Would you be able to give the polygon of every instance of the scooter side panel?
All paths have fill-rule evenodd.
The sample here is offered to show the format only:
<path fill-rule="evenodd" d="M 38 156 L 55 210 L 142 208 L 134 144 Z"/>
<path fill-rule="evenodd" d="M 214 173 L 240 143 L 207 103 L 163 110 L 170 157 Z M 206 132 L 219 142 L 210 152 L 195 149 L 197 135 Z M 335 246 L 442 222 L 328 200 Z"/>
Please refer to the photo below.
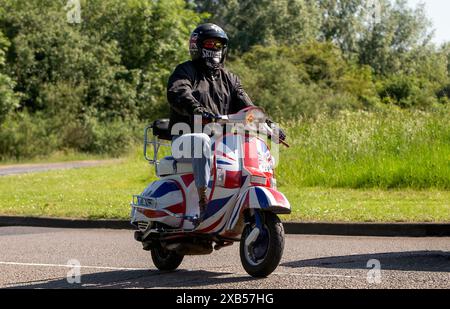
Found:
<path fill-rule="evenodd" d="M 186 210 L 186 204 L 183 190 L 177 182 L 173 180 L 163 179 L 165 180 L 159 180 L 152 183 L 145 189 L 141 195 L 145 197 L 155 199 L 155 204 L 150 207 L 146 207 L 145 209 L 137 208 L 134 217 L 135 222 L 144 218 L 148 221 L 153 221 L 160 222 L 172 227 L 177 228 L 182 227 L 183 219 L 172 216 L 162 210 L 166 210 L 177 215 L 184 215 Z"/>

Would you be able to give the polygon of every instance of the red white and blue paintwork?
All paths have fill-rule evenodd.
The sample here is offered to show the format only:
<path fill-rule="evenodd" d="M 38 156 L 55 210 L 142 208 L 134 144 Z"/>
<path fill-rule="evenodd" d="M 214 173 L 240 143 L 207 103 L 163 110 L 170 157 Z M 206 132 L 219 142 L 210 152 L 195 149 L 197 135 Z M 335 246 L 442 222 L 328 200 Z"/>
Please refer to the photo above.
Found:
<path fill-rule="evenodd" d="M 246 209 L 259 209 L 281 214 L 290 214 L 290 205 L 285 196 L 276 189 L 272 164 L 273 159 L 265 141 L 261 137 L 238 134 L 227 134 L 214 141 L 213 146 L 214 153 L 211 180 L 207 192 L 210 201 L 208 205 L 205 218 L 199 226 L 195 228 L 195 233 L 213 234 L 226 237 L 239 236 L 242 232 L 236 225 Z M 167 176 L 152 183 L 141 195 L 157 199 L 157 209 L 166 209 L 176 214 L 191 216 L 198 214 L 198 196 L 192 172 Z M 132 222 L 143 222 L 155 221 L 163 223 L 176 229 L 193 231 L 194 227 L 191 221 L 171 216 L 161 211 L 153 210 L 138 209 L 132 213 Z M 253 182 L 257 176 L 258 182 Z"/>

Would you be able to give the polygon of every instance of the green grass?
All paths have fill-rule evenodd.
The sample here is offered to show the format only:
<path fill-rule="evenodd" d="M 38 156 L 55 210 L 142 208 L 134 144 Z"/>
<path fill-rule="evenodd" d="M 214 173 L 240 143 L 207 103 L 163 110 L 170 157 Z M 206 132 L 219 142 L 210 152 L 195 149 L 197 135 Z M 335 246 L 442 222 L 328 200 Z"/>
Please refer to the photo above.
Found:
<path fill-rule="evenodd" d="M 292 124 L 288 130 L 292 147 L 281 151 L 281 163 L 277 171 L 279 189 L 286 194 L 293 208 L 291 216 L 283 216 L 284 220 L 335 222 L 450 222 L 450 113 L 439 111 L 432 113 L 398 111 L 386 114 L 346 113 L 334 118 L 322 117 L 313 122 L 305 121 Z M 0 214 L 11 215 L 92 218 L 128 218 L 131 195 L 139 193 L 154 179 L 153 168 L 146 163 L 139 147 L 124 158 L 123 162 L 99 167 L 0 177 Z"/>
<path fill-rule="evenodd" d="M 372 113 L 359 112 L 353 113 L 348 112 L 332 118 L 323 116 L 314 121 L 303 121 L 293 124 L 288 131 L 292 148 L 282 151 L 282 159 L 278 171 L 279 183 L 287 186 L 347 188 L 363 189 L 370 188 L 393 189 L 405 188 L 424 189 L 433 188 L 443 190 L 450 190 L 450 107 L 435 112 L 427 113 L 416 111 L 398 111 L 390 109 L 384 112 Z"/>
<path fill-rule="evenodd" d="M 116 218 L 127 219 L 130 211 L 129 204 L 132 194 L 140 193 L 147 184 L 154 179 L 152 168 L 140 157 L 140 151 L 122 163 L 99 167 L 10 176 L 0 178 L 0 214 L 7 215 L 94 218 Z M 283 216 L 284 220 L 297 221 L 360 222 L 450 222 L 450 191 L 428 190 L 392 190 L 366 189 L 362 190 L 323 188 L 299 188 L 282 185 L 279 189 L 286 194 L 293 207 L 293 213 L 289 216 Z"/>
<path fill-rule="evenodd" d="M 92 218 L 126 218 L 129 211 L 128 205 L 131 199 L 131 195 L 138 193 L 151 181 L 150 168 L 144 159 L 139 160 L 131 155 L 125 163 L 111 164 L 98 167 L 55 171 L 0 177 L 0 213 L 8 215 L 21 215 L 67 217 Z"/>
<path fill-rule="evenodd" d="M 293 207 L 292 215 L 282 218 L 287 221 L 322 222 L 450 222 L 450 191 L 428 190 L 421 191 L 408 189 L 402 190 L 360 189 L 309 188 L 280 188 L 287 196 Z"/>

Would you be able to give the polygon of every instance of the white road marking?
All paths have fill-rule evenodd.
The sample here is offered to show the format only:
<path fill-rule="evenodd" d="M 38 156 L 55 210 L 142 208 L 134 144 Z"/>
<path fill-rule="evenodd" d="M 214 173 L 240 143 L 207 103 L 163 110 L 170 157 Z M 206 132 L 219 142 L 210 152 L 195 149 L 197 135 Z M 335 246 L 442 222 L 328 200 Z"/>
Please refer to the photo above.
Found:
<path fill-rule="evenodd" d="M 65 264 L 54 264 L 34 263 L 28 263 L 8 262 L 4 262 L 0 261 L 0 265 L 7 265 L 26 266 L 47 267 L 57 267 L 74 268 L 74 266 L 73 265 Z M 81 265 L 78 267 L 82 268 L 91 269 L 97 269 L 118 270 L 149 270 L 149 268 L 136 268 L 116 267 L 92 266 L 87 266 Z"/>
<path fill-rule="evenodd" d="M 290 273 L 278 272 L 274 272 L 270 275 L 289 276 L 297 276 L 316 277 L 327 277 L 346 278 L 361 278 L 356 276 L 340 275 L 322 274 L 306 273 Z M 218 273 L 238 275 L 243 275 L 248 276 L 248 274 L 246 273 L 234 273 L 223 271 L 218 271 L 214 270 L 214 272 Z M 196 271 L 194 270 L 188 270 L 191 271 Z"/>
<path fill-rule="evenodd" d="M 323 274 L 319 274 L 301 273 L 288 273 L 274 272 L 273 275 L 279 275 L 298 276 L 317 277 L 327 277 L 346 278 L 361 278 L 357 276 L 341 275 Z"/>
<path fill-rule="evenodd" d="M 347 278 L 361 278 L 357 276 L 341 275 L 323 274 L 307 273 L 292 273 L 278 272 L 274 272 L 273 275 L 288 276 L 295 276 L 318 277 L 324 277 Z M 31 263 L 7 262 L 0 261 L 0 265 L 23 266 L 46 267 L 72 268 L 74 267 L 73 265 L 59 264 Z M 150 270 L 150 268 L 135 268 L 121 267 L 99 266 L 90 266 L 80 265 L 79 268 L 92 269 L 115 270 Z M 237 273 L 228 271 L 224 271 L 214 270 L 214 272 L 219 273 L 231 275 L 249 275 L 246 273 Z M 191 269 L 181 270 L 182 271 L 193 272 L 198 270 Z"/>

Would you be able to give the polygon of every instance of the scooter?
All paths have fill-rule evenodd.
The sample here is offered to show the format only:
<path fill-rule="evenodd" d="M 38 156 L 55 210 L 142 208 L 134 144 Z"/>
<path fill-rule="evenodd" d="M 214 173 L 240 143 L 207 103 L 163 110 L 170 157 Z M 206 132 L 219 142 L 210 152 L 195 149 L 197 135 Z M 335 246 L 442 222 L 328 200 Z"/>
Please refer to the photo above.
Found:
<path fill-rule="evenodd" d="M 244 126 L 244 130 L 238 130 L 221 135 L 212 141 L 213 158 L 211 179 L 207 192 L 210 199 L 203 219 L 198 226 L 199 202 L 192 169 L 192 164 L 180 163 L 170 156 L 157 160 L 160 146 L 172 146 L 165 142 L 172 140 L 168 127 L 168 120 L 158 120 L 144 130 L 144 157 L 154 166 L 159 180 L 153 182 L 139 195 L 133 195 L 131 222 L 136 228 L 135 239 L 143 244 L 143 249 L 151 252 L 153 263 L 159 270 L 168 271 L 175 270 L 181 263 L 185 255 L 205 255 L 240 241 L 240 258 L 245 271 L 253 277 L 266 277 L 277 268 L 284 250 L 284 228 L 277 214 L 291 214 L 291 208 L 289 202 L 284 195 L 277 190 L 274 172 L 274 159 L 270 151 L 266 137 L 273 138 L 275 128 L 266 123 L 267 118 L 263 110 L 257 107 L 249 107 L 235 114 L 216 117 L 215 122 L 223 126 L 227 124 Z M 153 157 L 149 156 L 149 146 L 153 146 Z M 149 130 L 152 130 L 153 138 L 149 138 Z"/>

